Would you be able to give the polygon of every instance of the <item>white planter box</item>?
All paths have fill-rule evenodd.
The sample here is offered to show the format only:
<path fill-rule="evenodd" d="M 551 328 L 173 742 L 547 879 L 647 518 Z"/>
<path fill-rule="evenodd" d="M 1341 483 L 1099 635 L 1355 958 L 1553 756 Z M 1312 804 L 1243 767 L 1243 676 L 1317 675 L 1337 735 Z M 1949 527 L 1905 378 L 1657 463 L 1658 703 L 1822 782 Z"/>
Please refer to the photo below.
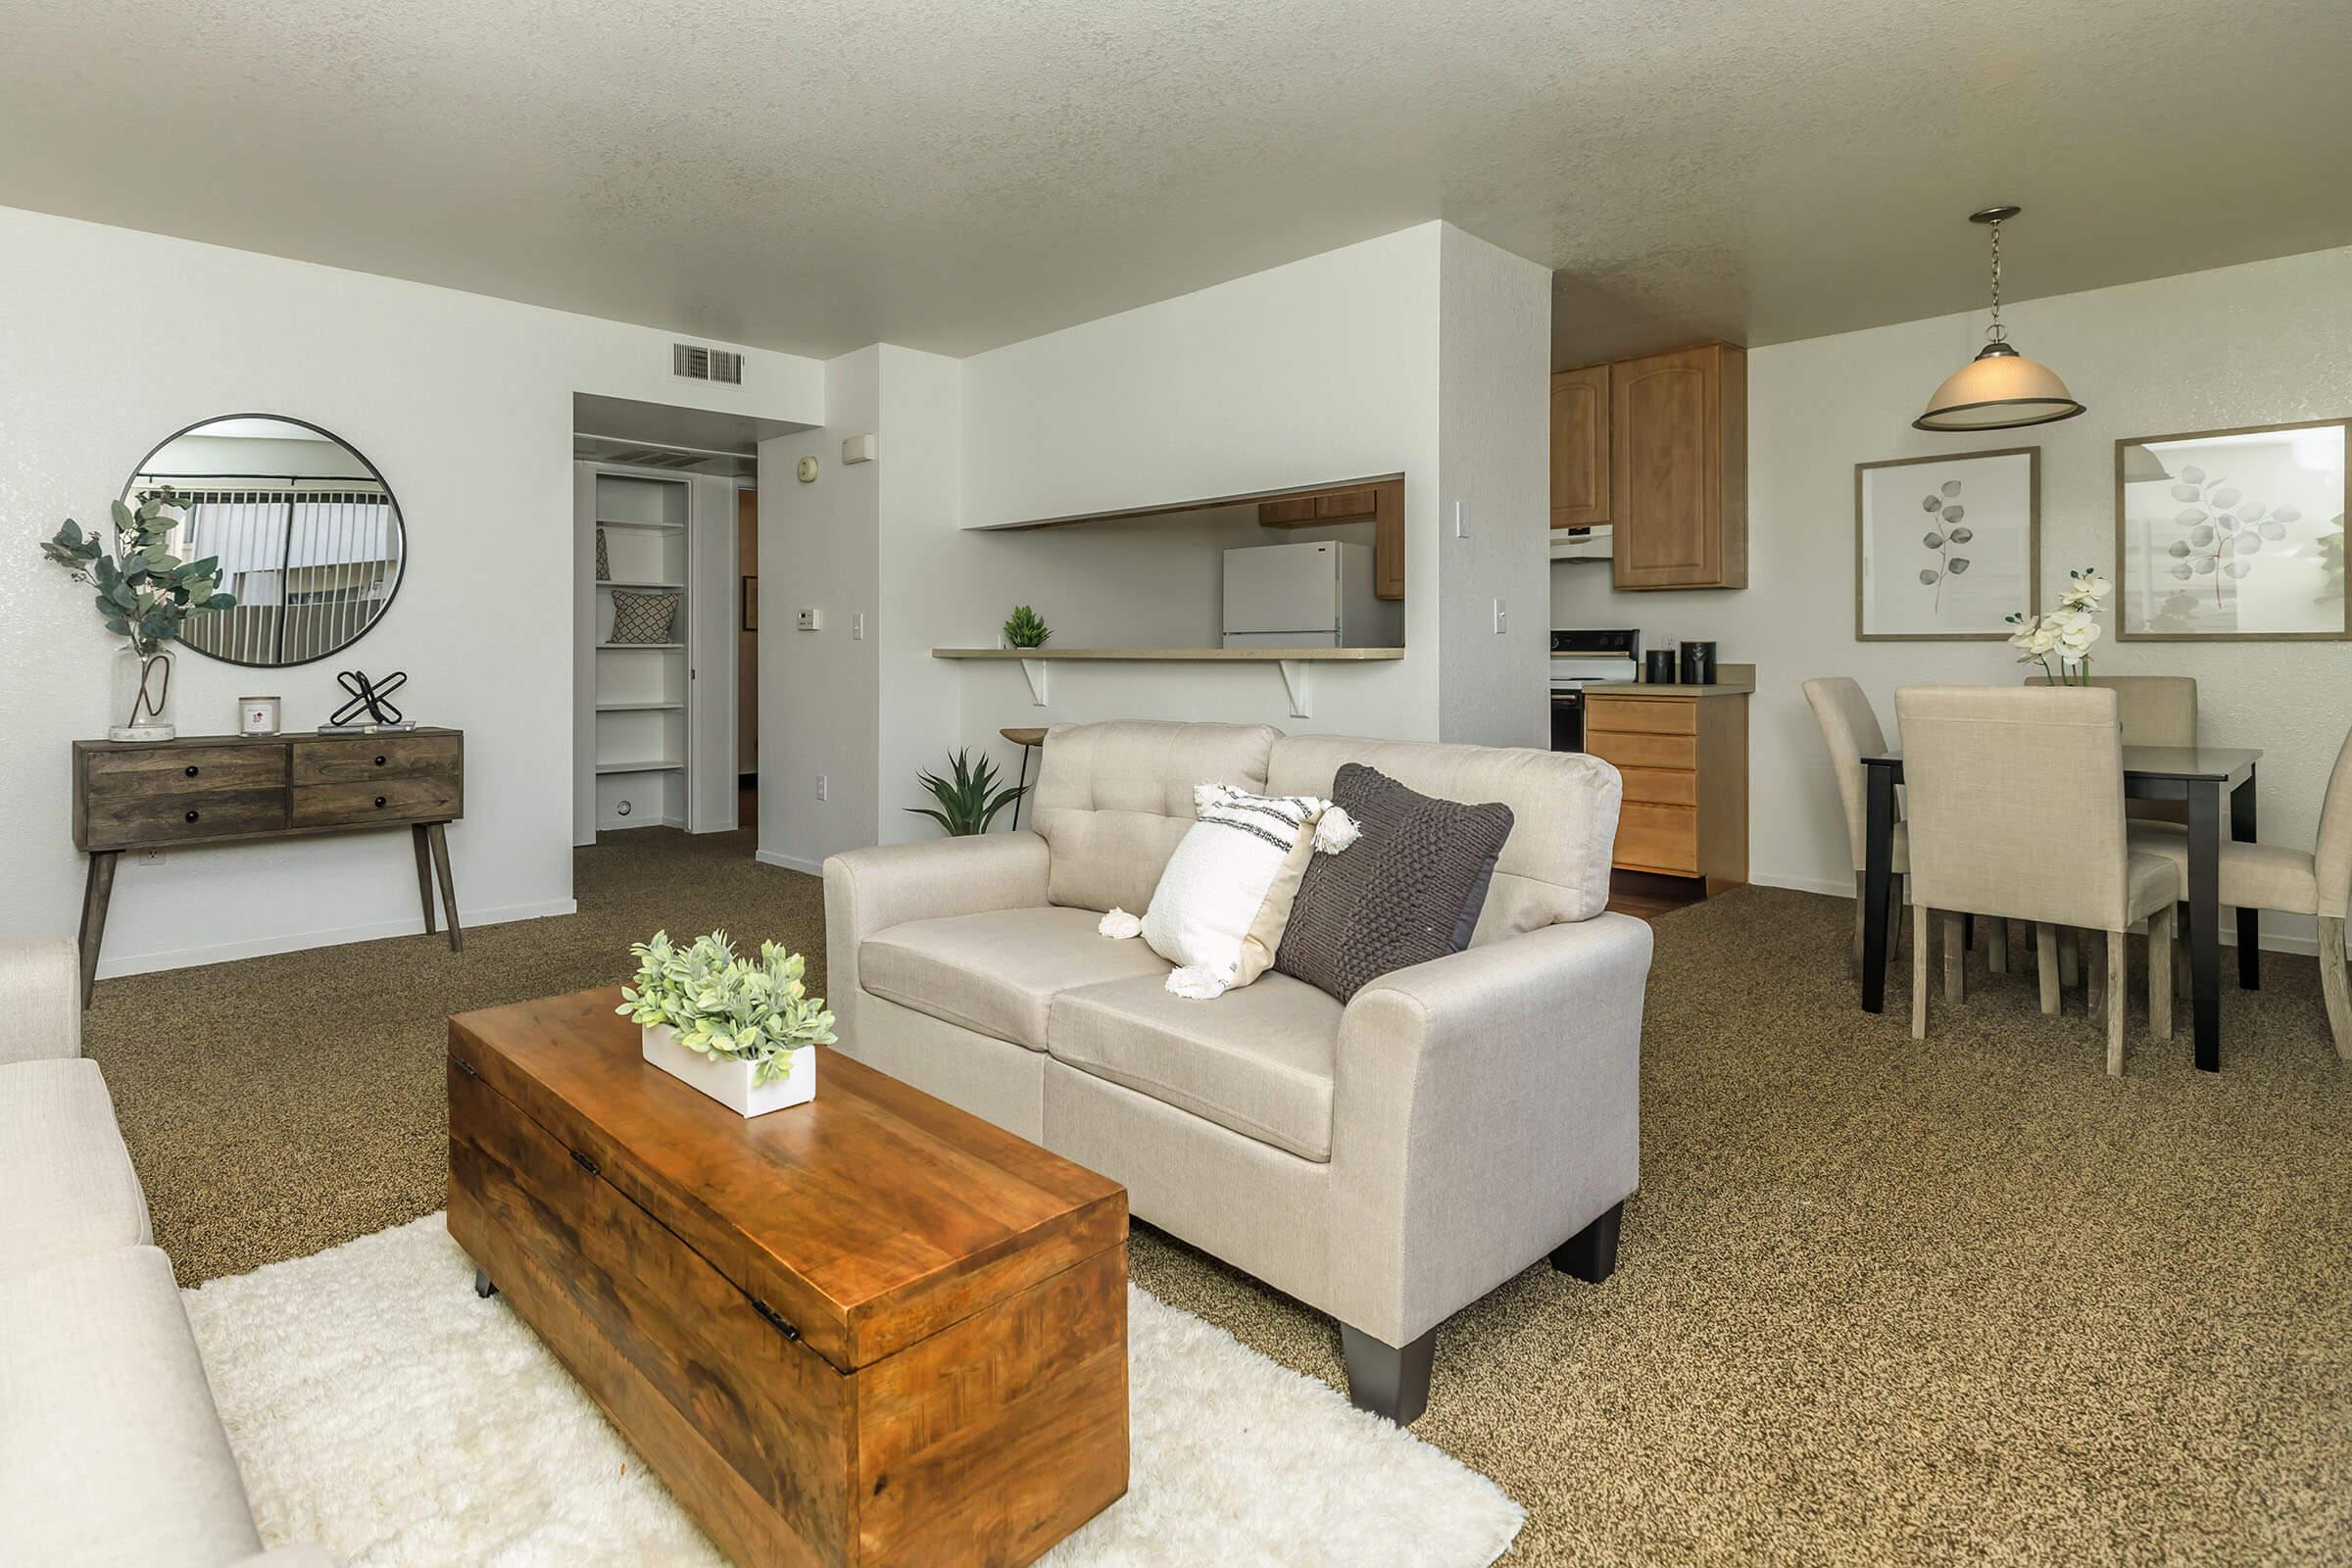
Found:
<path fill-rule="evenodd" d="M 810 1102 L 815 1094 L 818 1049 L 809 1045 L 793 1052 L 787 1075 L 760 1086 L 753 1083 L 754 1064 L 747 1061 L 709 1057 L 678 1045 L 672 1030 L 666 1025 L 641 1025 L 641 1050 L 646 1061 L 749 1118 Z"/>

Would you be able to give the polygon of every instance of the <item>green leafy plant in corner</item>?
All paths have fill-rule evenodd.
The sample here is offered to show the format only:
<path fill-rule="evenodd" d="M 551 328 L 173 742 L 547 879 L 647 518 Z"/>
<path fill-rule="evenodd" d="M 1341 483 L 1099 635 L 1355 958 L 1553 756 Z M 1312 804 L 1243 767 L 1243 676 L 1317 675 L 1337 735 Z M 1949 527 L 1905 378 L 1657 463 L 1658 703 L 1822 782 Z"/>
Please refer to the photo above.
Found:
<path fill-rule="evenodd" d="M 40 547 L 45 558 L 66 568 L 74 580 L 96 588 L 95 604 L 108 632 L 124 637 L 143 660 L 178 636 L 183 620 L 189 613 L 233 608 L 236 599 L 217 587 L 219 561 L 215 556 L 188 564 L 171 553 L 171 537 L 179 520 L 165 514 L 181 506 L 169 487 L 142 496 L 135 510 L 119 500 L 112 505 L 116 538 L 112 550 L 70 518 Z"/>
<path fill-rule="evenodd" d="M 835 1044 L 834 1017 L 821 999 L 806 995 L 804 958 L 772 942 L 761 943 L 757 960 L 739 958 L 721 930 L 678 950 L 662 932 L 630 949 L 640 965 L 616 1011 L 642 1025 L 670 1027 L 678 1044 L 707 1057 L 753 1062 L 755 1084 L 764 1085 L 789 1074 L 793 1053 L 808 1046 Z"/>
<path fill-rule="evenodd" d="M 1041 648 L 1051 639 L 1051 630 L 1030 606 L 1022 605 L 1016 607 L 1002 628 L 1007 645 L 1012 648 Z"/>
<path fill-rule="evenodd" d="M 952 758 L 952 780 L 930 772 L 919 775 L 922 786 L 936 799 L 939 808 L 905 808 L 908 811 L 932 818 L 951 836 L 971 836 L 987 832 L 997 815 L 1025 793 L 1025 786 L 998 786 L 1001 775 L 985 754 L 975 764 L 961 749 Z"/>

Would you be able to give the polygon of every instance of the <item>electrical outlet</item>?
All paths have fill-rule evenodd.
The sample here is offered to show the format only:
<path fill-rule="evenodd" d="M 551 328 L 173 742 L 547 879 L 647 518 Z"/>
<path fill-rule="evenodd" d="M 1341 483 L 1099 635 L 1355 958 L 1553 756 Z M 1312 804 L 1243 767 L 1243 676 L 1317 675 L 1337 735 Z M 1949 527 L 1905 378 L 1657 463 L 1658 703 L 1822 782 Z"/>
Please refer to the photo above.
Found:
<path fill-rule="evenodd" d="M 860 612 L 854 615 L 852 629 L 853 640 L 863 641 L 865 633 L 865 616 Z"/>
<path fill-rule="evenodd" d="M 1495 634 L 1505 634 L 1507 623 L 1507 611 L 1505 602 L 1498 598 L 1493 601 L 1493 629 Z"/>
<path fill-rule="evenodd" d="M 828 800 L 828 777 L 821 774 L 816 776 L 815 796 L 820 802 Z"/>
<path fill-rule="evenodd" d="M 166 851 L 159 848 L 149 848 L 138 853 L 136 863 L 148 866 L 159 866 L 166 862 Z"/>

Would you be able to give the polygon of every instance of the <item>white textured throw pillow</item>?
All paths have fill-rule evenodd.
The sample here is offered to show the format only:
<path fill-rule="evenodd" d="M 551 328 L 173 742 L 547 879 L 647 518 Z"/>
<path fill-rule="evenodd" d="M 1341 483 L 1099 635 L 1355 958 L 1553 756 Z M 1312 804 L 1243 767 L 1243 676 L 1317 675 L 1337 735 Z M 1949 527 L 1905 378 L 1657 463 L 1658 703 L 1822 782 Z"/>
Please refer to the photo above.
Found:
<path fill-rule="evenodd" d="M 1357 830 L 1346 812 L 1319 797 L 1262 797 L 1225 785 L 1203 784 L 1194 791 L 1198 821 L 1189 829 L 1170 858 L 1143 919 L 1114 908 L 1099 924 L 1102 936 L 1141 936 L 1160 956 L 1179 966 L 1168 976 L 1167 989 L 1178 996 L 1205 1000 L 1253 980 L 1271 964 L 1306 863 L 1314 852 L 1337 853 L 1355 841 Z"/>

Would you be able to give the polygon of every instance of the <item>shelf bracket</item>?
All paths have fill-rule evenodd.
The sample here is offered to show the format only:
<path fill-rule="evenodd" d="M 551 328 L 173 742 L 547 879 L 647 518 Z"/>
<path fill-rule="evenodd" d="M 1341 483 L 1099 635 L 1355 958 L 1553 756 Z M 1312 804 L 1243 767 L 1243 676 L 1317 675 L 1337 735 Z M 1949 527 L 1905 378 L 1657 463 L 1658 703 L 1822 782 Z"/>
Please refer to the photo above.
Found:
<path fill-rule="evenodd" d="M 1033 706 L 1043 708 L 1048 704 L 1048 662 L 1042 659 L 1024 658 L 1019 662 L 1032 693 Z"/>
<path fill-rule="evenodd" d="M 1311 716 L 1309 705 L 1309 662 L 1297 660 L 1282 660 L 1277 662 L 1288 692 L 1291 717 L 1304 718 Z"/>

